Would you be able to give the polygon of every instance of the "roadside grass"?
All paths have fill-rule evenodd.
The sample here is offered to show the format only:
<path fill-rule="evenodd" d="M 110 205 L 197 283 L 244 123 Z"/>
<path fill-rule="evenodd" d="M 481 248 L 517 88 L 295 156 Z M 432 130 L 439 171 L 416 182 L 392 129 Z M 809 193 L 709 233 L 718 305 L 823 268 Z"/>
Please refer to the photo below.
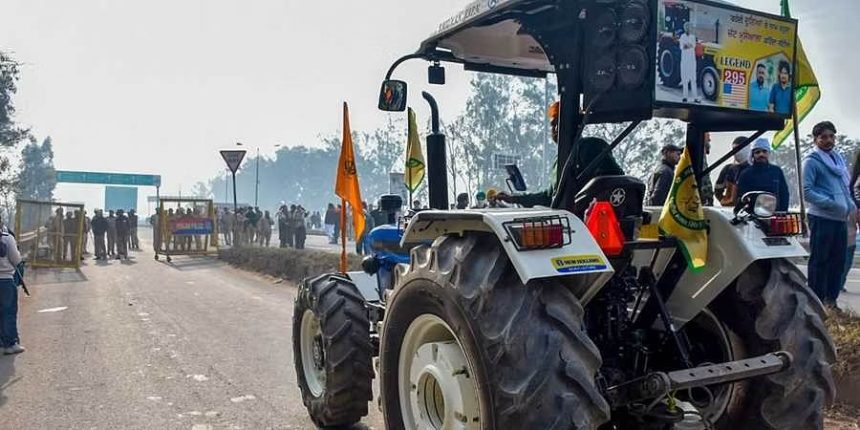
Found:
<path fill-rule="evenodd" d="M 240 268 L 296 282 L 300 281 L 307 277 L 328 273 L 338 272 L 340 264 L 340 255 L 327 252 L 308 250 L 299 250 L 287 248 L 243 247 L 223 249 L 219 251 L 219 259 Z M 348 255 L 348 271 L 360 270 L 361 257 L 354 255 Z"/>
<path fill-rule="evenodd" d="M 856 374 L 860 367 L 860 316 L 852 312 L 830 312 L 827 321 L 827 325 L 830 333 L 837 348 L 837 353 L 838 359 L 836 364 L 833 369 L 834 375 L 838 378 Z"/>

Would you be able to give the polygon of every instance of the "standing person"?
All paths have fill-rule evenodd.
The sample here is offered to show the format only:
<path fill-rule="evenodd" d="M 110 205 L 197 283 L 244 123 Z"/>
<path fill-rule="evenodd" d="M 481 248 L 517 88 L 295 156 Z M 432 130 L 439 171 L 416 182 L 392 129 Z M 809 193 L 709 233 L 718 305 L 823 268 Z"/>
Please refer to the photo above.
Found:
<path fill-rule="evenodd" d="M 750 166 L 749 159 L 746 151 L 741 150 L 735 154 L 732 164 L 724 166 L 719 175 L 715 188 L 715 194 L 720 203 L 724 207 L 734 207 L 737 200 L 737 183 L 741 173 Z M 734 150 L 746 143 L 747 138 L 742 136 L 735 139 L 732 144 Z"/>
<path fill-rule="evenodd" d="M 370 215 L 370 211 L 368 209 L 368 205 L 366 201 L 362 201 L 363 210 L 362 215 L 364 216 L 365 222 L 365 226 L 364 230 L 361 235 L 356 241 L 356 255 L 364 255 L 364 243 L 366 239 L 368 234 L 375 226 L 375 222 L 374 218 Z"/>
<path fill-rule="evenodd" d="M 334 234 L 332 240 L 333 245 L 340 243 L 341 215 L 344 209 L 342 205 L 338 205 L 335 211 Z"/>
<path fill-rule="evenodd" d="M 325 231 L 328 237 L 331 244 L 336 243 L 335 226 L 337 222 L 337 217 L 334 205 L 329 202 L 324 218 L 324 224 Z"/>
<path fill-rule="evenodd" d="M 846 242 L 848 234 L 846 221 L 852 211 L 857 211 L 850 189 L 851 179 L 845 161 L 835 150 L 837 128 L 828 120 L 814 126 L 813 133 L 815 148 L 805 159 L 803 165 L 803 183 L 806 200 L 808 204 L 808 215 L 810 231 L 810 257 L 808 269 L 808 284 L 827 307 L 836 308 L 836 302 L 842 287 L 840 283 L 844 269 L 848 244 Z"/>
<path fill-rule="evenodd" d="M 115 222 L 116 242 L 116 259 L 123 259 L 128 260 L 128 250 L 130 230 L 130 224 L 129 219 L 125 214 L 123 210 L 119 209 L 116 214 L 117 214 Z"/>
<path fill-rule="evenodd" d="M 754 143 L 751 153 L 751 167 L 745 170 L 739 177 L 737 195 L 739 204 L 746 192 L 761 191 L 772 193 L 777 199 L 777 211 L 785 213 L 788 209 L 790 196 L 787 183 L 782 169 L 778 166 L 769 163 L 770 143 L 767 139 L 761 138 Z"/>
<path fill-rule="evenodd" d="M 649 196 L 648 205 L 653 206 L 663 206 L 669 194 L 673 180 L 674 180 L 675 168 L 680 160 L 682 148 L 672 144 L 666 144 L 661 151 L 662 158 L 660 164 L 652 175 L 649 187 Z"/>
<path fill-rule="evenodd" d="M 296 245 L 295 234 L 296 236 L 296 222 L 295 218 L 296 212 L 296 204 L 291 205 L 286 213 L 286 218 L 285 241 L 287 247 L 295 247 Z"/>
<path fill-rule="evenodd" d="M 287 248 L 287 236 L 286 238 L 288 227 L 288 208 L 284 203 L 279 209 L 277 216 L 278 229 L 279 237 L 279 248 Z"/>
<path fill-rule="evenodd" d="M 272 228 L 273 222 L 270 216 L 269 210 L 265 212 L 261 219 L 258 223 L 259 233 L 259 242 L 261 246 L 269 247 L 272 234 Z"/>
<path fill-rule="evenodd" d="M 60 207 L 55 210 L 55 215 L 48 220 L 48 238 L 53 255 L 52 256 L 54 261 L 58 263 L 62 262 L 63 256 L 63 250 L 64 214 L 64 210 Z"/>
<path fill-rule="evenodd" d="M 64 232 L 63 239 L 62 260 L 65 262 L 71 262 L 75 257 L 75 246 L 77 243 L 77 234 L 79 230 L 79 218 L 73 216 L 76 214 L 70 211 L 66 213 L 66 218 L 63 222 L 63 228 Z"/>
<path fill-rule="evenodd" d="M 103 210 L 97 209 L 92 220 L 92 230 L 94 239 L 95 255 L 95 260 L 105 260 L 107 257 L 106 250 L 105 237 L 108 227 L 107 221 L 103 215 Z"/>
<path fill-rule="evenodd" d="M 680 36 L 679 41 L 681 52 L 681 82 L 683 89 L 683 102 L 687 103 L 690 96 L 690 91 L 692 91 L 692 95 L 695 103 L 701 103 L 698 94 L 697 69 L 696 49 L 698 42 L 696 37 L 691 31 L 691 23 L 687 21 L 684 25 L 683 35 Z"/>
<path fill-rule="evenodd" d="M 21 345 L 17 328 L 18 295 L 18 286 L 15 280 L 18 266 L 22 260 L 15 239 L 11 234 L 3 232 L 0 236 L 0 347 L 4 355 L 23 353 L 26 349 Z"/>
<path fill-rule="evenodd" d="M 300 205 L 298 205 L 294 216 L 295 244 L 296 249 L 305 249 L 305 245 L 307 234 L 307 211 Z"/>
<path fill-rule="evenodd" d="M 83 210 L 83 219 L 84 223 L 83 228 L 84 228 L 82 240 L 82 254 L 81 258 L 83 261 L 83 255 L 89 255 L 88 248 L 88 238 L 91 231 L 91 219 L 87 216 L 87 212 Z"/>
<path fill-rule="evenodd" d="M 129 212 L 128 217 L 130 228 L 129 237 L 131 246 L 131 250 L 132 249 L 137 251 L 140 250 L 138 232 L 138 228 L 139 218 L 134 209 L 130 209 Z"/>
<path fill-rule="evenodd" d="M 162 211 L 160 207 L 156 209 L 156 213 L 150 217 L 150 223 L 153 233 L 153 249 L 156 254 L 161 251 L 162 239 L 162 232 L 161 219 Z"/>
<path fill-rule="evenodd" d="M 116 242 L 117 238 L 116 225 L 116 218 L 115 214 L 113 210 L 109 210 L 107 220 L 108 224 L 107 239 L 108 250 L 108 255 L 112 257 L 116 255 Z"/>

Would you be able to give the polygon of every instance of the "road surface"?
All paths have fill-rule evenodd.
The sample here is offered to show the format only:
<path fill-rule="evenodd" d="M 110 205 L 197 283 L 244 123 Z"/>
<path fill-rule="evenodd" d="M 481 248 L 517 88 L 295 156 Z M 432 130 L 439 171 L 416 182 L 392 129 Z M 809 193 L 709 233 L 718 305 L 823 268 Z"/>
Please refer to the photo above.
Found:
<path fill-rule="evenodd" d="M 291 338 L 291 323 L 295 286 L 236 270 L 212 259 L 176 257 L 172 266 L 154 261 L 150 253 L 139 253 L 131 263 L 112 262 L 102 265 L 89 260 L 81 271 L 40 272 L 30 280 L 33 297 L 21 300 L 20 329 L 27 352 L 17 356 L 0 357 L 0 428 L 53 429 L 314 429 L 301 402 L 293 366 Z M 381 418 L 374 406 L 362 429 L 383 429 Z"/>

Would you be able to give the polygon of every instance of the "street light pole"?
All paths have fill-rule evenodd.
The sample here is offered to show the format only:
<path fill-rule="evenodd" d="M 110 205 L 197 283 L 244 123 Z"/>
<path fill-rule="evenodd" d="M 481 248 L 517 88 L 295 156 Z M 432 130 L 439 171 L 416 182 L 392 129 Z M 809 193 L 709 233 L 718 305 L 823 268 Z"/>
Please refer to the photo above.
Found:
<path fill-rule="evenodd" d="M 258 207 L 259 187 L 260 182 L 259 178 L 260 158 L 260 151 L 258 146 L 256 149 L 256 173 L 255 196 L 255 207 Z"/>

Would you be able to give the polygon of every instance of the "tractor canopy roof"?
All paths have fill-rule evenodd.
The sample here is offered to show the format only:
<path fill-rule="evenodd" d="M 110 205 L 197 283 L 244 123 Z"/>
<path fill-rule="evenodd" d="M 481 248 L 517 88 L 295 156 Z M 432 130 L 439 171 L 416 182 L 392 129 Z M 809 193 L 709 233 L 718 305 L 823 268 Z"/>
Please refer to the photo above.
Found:
<path fill-rule="evenodd" d="M 433 34 L 421 44 L 417 54 L 427 59 L 463 63 L 467 70 L 482 71 L 531 76 L 544 76 L 555 71 L 555 67 L 547 56 L 542 46 L 529 31 L 524 30 L 523 22 L 527 20 L 537 25 L 574 27 L 577 21 L 575 16 L 557 16 L 547 19 L 538 17 L 559 14 L 559 0 L 474 0 L 458 12 L 441 23 Z M 590 4 L 600 3 L 600 0 L 573 0 L 565 2 L 568 6 L 573 2 L 583 7 Z M 732 4 L 723 0 L 710 0 L 711 3 Z"/>
<path fill-rule="evenodd" d="M 549 0 L 476 0 L 442 23 L 431 37 L 422 43 L 418 53 L 427 58 L 463 63 L 467 70 L 508 72 L 512 74 L 541 75 L 554 71 L 554 67 L 547 58 L 541 45 L 529 34 L 523 32 L 520 17 L 534 15 L 554 9 L 556 2 Z"/>

